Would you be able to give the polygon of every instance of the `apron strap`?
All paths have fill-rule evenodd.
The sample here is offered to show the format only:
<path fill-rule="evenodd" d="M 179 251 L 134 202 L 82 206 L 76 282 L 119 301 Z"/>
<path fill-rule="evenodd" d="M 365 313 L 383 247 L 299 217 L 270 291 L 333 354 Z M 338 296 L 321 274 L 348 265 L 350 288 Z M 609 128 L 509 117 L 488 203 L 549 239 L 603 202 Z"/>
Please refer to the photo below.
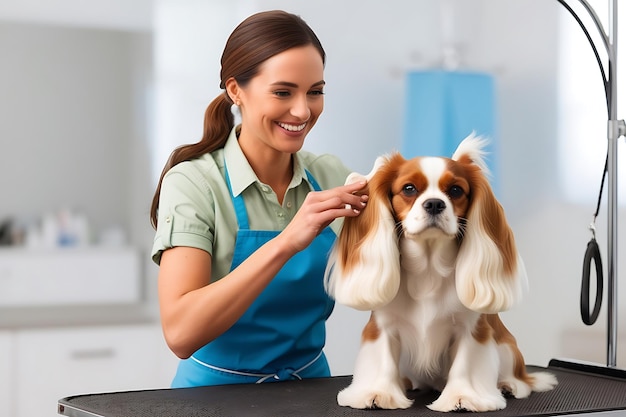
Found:
<path fill-rule="evenodd" d="M 309 171 L 305 169 L 305 172 L 307 176 L 307 178 L 309 182 L 313 187 L 313 190 L 316 191 L 321 191 L 321 188 L 315 179 Z"/>

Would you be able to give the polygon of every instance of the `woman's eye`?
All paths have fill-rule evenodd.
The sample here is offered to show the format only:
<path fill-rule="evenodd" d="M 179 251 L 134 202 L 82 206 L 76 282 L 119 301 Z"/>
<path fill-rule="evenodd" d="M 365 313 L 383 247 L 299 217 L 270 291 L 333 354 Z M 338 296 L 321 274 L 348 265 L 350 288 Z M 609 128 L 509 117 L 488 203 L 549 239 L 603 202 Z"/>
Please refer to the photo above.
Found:
<path fill-rule="evenodd" d="M 309 92 L 310 95 L 319 96 L 324 95 L 324 91 L 322 90 L 314 90 Z"/>
<path fill-rule="evenodd" d="M 418 191 L 414 184 L 405 184 L 402 189 L 402 193 L 406 196 L 412 196 L 416 195 Z"/>
<path fill-rule="evenodd" d="M 450 187 L 450 189 L 448 191 L 449 196 L 454 199 L 462 197 L 464 195 L 464 191 L 460 186 L 454 185 Z"/>
<path fill-rule="evenodd" d="M 290 94 L 290 92 L 288 91 L 274 91 L 273 94 L 279 97 L 288 97 Z"/>

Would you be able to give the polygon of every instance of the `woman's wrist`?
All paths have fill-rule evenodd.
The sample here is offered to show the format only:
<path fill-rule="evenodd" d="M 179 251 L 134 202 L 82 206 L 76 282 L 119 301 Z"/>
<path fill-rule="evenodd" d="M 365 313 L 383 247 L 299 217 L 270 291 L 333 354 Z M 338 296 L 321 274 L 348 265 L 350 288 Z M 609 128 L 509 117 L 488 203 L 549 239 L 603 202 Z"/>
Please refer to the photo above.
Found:
<path fill-rule="evenodd" d="M 281 257 L 284 256 L 286 261 L 292 257 L 302 250 L 304 248 L 299 248 L 293 236 L 290 236 L 286 229 L 275 238 L 271 241 L 276 245 L 277 256 Z"/>

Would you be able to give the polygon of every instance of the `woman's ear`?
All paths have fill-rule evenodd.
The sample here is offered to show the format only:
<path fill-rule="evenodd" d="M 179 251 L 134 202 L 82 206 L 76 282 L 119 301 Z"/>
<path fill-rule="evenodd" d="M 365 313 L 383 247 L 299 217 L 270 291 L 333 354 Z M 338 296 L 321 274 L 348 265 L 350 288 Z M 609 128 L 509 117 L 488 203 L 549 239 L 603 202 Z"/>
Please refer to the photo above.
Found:
<path fill-rule="evenodd" d="M 240 99 L 241 89 L 238 84 L 234 77 L 232 77 L 226 80 L 225 85 L 226 92 L 233 103 L 240 106 Z"/>

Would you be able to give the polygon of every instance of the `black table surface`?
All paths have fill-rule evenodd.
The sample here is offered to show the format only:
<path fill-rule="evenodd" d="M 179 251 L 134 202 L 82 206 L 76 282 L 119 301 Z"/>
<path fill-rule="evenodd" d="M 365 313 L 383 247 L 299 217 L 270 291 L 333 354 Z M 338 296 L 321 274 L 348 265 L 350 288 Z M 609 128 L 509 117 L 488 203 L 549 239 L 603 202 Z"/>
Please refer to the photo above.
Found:
<path fill-rule="evenodd" d="M 350 384 L 351 376 L 337 377 L 245 385 L 230 385 L 176 389 L 149 390 L 79 395 L 64 398 L 58 401 L 58 414 L 73 417 L 136 417 L 267 416 L 277 417 L 285 416 L 442 416 L 447 414 L 432 411 L 425 406 L 437 398 L 438 393 L 430 391 L 415 391 L 408 394 L 415 401 L 411 408 L 404 410 L 358 410 L 339 406 L 336 401 L 337 392 Z M 549 416 L 557 415 L 600 414 L 623 415 L 618 410 L 626 410 L 626 375 L 623 371 L 590 373 L 587 368 L 575 366 L 552 360 L 547 368 L 528 366 L 529 371 L 543 370 L 554 373 L 560 383 L 554 390 L 544 393 L 532 393 L 528 399 L 508 399 L 506 409 L 485 413 L 473 413 L 470 415 L 495 417 L 506 416 Z"/>

